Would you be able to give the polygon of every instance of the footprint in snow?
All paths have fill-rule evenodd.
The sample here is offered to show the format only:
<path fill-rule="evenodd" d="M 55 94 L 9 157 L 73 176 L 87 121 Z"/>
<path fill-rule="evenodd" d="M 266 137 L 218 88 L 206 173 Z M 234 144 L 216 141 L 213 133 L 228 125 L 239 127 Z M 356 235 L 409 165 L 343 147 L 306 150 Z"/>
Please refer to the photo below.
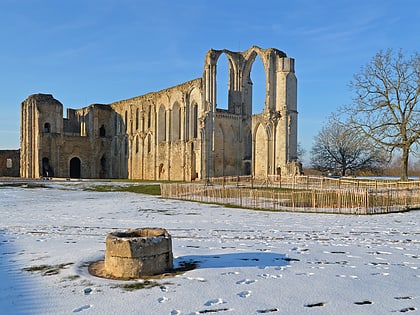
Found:
<path fill-rule="evenodd" d="M 317 303 L 313 303 L 305 304 L 304 306 L 309 308 L 316 307 L 320 307 L 325 306 L 326 303 L 324 302 L 321 302 Z"/>
<path fill-rule="evenodd" d="M 93 289 L 88 287 L 89 288 L 85 288 L 83 292 L 84 292 L 84 295 L 90 295 L 93 291 Z"/>
<path fill-rule="evenodd" d="M 158 300 L 159 303 L 164 303 L 169 301 L 170 300 L 166 297 L 162 297 L 158 298 Z"/>
<path fill-rule="evenodd" d="M 222 275 L 236 275 L 240 273 L 238 272 L 226 272 L 224 273 L 220 274 Z"/>
<path fill-rule="evenodd" d="M 245 284 L 249 285 L 254 283 L 258 281 L 257 280 L 243 279 L 244 280 L 237 281 L 236 284 Z"/>
<path fill-rule="evenodd" d="M 177 310 L 172 310 L 170 314 L 171 315 L 180 315 L 181 313 L 181 311 Z"/>
<path fill-rule="evenodd" d="M 406 307 L 408 308 L 404 308 L 400 310 L 399 311 L 399 312 L 404 313 L 417 310 L 417 308 L 413 307 Z"/>
<path fill-rule="evenodd" d="M 73 313 L 76 313 L 81 312 L 88 309 L 92 307 L 94 305 L 85 305 L 83 306 L 82 306 L 73 310 Z"/>
<path fill-rule="evenodd" d="M 280 278 L 283 276 L 281 275 L 276 275 L 266 274 L 262 274 L 257 276 L 265 279 L 272 278 Z"/>
<path fill-rule="evenodd" d="M 270 308 L 272 309 L 267 309 L 257 310 L 256 312 L 260 314 L 270 313 L 274 312 L 278 312 L 280 310 L 277 308 Z"/>
<path fill-rule="evenodd" d="M 359 305 L 368 305 L 373 304 L 373 302 L 368 300 L 363 300 L 365 301 L 355 302 L 354 303 L 354 304 Z"/>
<path fill-rule="evenodd" d="M 219 299 L 215 299 L 207 301 L 204 305 L 207 306 L 211 306 L 221 304 L 223 304 L 228 303 L 221 298 L 217 298 Z"/>
<path fill-rule="evenodd" d="M 241 291 L 243 292 L 239 292 L 237 295 L 242 298 L 246 298 L 250 296 L 251 295 L 251 291 Z"/>

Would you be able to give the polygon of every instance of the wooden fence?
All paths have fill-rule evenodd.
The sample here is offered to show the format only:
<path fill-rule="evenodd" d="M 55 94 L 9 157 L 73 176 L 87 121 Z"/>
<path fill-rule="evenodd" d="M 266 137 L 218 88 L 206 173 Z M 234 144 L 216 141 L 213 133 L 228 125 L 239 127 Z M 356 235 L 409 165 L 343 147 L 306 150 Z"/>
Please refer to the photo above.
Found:
<path fill-rule="evenodd" d="M 222 204 L 244 208 L 271 210 L 275 211 L 308 212 L 349 214 L 377 214 L 406 211 L 412 209 L 420 209 L 420 187 L 391 188 L 385 189 L 353 188 L 313 190 L 297 190 L 261 189 L 242 187 L 231 187 L 224 185 L 162 183 L 161 188 L 161 197 L 168 198 Z"/>
<path fill-rule="evenodd" d="M 362 179 L 342 177 L 343 178 L 334 178 L 318 176 L 291 176 L 269 175 L 264 179 L 256 179 L 251 176 L 229 176 L 206 179 L 203 183 L 227 186 L 244 186 L 253 188 L 262 187 L 301 189 L 309 190 L 340 189 L 364 189 L 364 188 L 377 191 L 382 190 L 406 188 L 420 188 L 420 181 L 416 181 L 412 180 L 408 181 L 377 179 Z"/>

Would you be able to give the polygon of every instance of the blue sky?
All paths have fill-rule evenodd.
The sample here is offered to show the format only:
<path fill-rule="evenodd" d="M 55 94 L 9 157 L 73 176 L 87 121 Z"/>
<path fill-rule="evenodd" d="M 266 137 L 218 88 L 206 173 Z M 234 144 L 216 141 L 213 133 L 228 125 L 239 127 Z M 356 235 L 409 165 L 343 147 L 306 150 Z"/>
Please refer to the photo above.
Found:
<path fill-rule="evenodd" d="M 298 0 L 292 1 L 270 0 L 263 1 L 189 0 L 184 1 L 156 0 L 152 1 L 118 0 L 0 0 L 0 111 L 0 149 L 19 149 L 20 103 L 33 93 L 51 93 L 67 108 L 79 108 L 94 103 L 109 103 L 170 87 L 202 76 L 205 53 L 211 48 L 243 51 L 255 45 L 265 48 L 273 47 L 282 50 L 290 57 L 295 58 L 295 68 L 298 81 L 299 141 L 306 150 L 310 150 L 314 137 L 321 128 L 327 116 L 339 106 L 351 103 L 352 93 L 348 87 L 349 80 L 382 49 L 401 49 L 408 54 L 420 49 L 420 1 L 416 0 L 363 0 Z M 258 75 L 258 64 L 252 73 L 254 80 Z"/>

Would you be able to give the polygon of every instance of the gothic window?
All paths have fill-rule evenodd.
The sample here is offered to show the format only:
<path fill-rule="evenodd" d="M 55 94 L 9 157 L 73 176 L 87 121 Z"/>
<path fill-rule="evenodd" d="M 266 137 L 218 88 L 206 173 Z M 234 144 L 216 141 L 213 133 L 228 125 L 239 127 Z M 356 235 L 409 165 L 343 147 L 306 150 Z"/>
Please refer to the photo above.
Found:
<path fill-rule="evenodd" d="M 147 138 L 147 152 L 150 153 L 151 151 L 151 135 L 149 134 Z"/>
<path fill-rule="evenodd" d="M 151 120 L 152 106 L 149 106 L 148 115 L 148 128 L 152 127 L 151 126 Z"/>
<path fill-rule="evenodd" d="M 159 108 L 158 115 L 158 143 L 160 143 L 164 141 L 166 141 L 166 111 L 164 106 L 162 104 Z"/>
<path fill-rule="evenodd" d="M 139 151 L 139 138 L 140 137 L 136 136 L 136 150 L 135 148 L 137 154 Z"/>
<path fill-rule="evenodd" d="M 136 112 L 136 130 L 138 130 L 139 126 L 139 110 L 137 107 Z"/>
<path fill-rule="evenodd" d="M 106 135 L 106 133 L 104 125 L 102 124 L 99 131 L 100 135 L 100 137 L 105 137 Z"/>
<path fill-rule="evenodd" d="M 172 124 L 171 132 L 172 136 L 170 140 L 175 141 L 180 139 L 181 131 L 181 109 L 178 103 L 175 103 L 172 110 Z"/>
<path fill-rule="evenodd" d="M 197 138 L 198 136 L 198 106 L 196 103 L 193 107 L 193 138 Z"/>
<path fill-rule="evenodd" d="M 51 128 L 50 123 L 49 124 L 48 122 L 44 124 L 44 133 L 49 133 L 51 132 Z"/>
<path fill-rule="evenodd" d="M 114 127 L 115 135 L 119 134 L 118 133 L 118 116 L 115 112 L 114 117 L 115 117 L 114 122 Z"/>

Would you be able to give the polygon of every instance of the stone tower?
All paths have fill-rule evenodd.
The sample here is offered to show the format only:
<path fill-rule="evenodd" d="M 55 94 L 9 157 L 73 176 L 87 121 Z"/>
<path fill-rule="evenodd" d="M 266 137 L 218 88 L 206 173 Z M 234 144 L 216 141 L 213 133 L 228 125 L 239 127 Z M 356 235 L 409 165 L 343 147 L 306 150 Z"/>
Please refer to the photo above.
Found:
<path fill-rule="evenodd" d="M 250 174 L 260 178 L 269 175 L 290 173 L 291 166 L 297 159 L 297 82 L 294 70 L 294 59 L 287 57 L 285 53 L 276 49 L 263 49 L 255 46 L 244 52 L 233 52 L 226 50 L 209 50 L 206 56 L 203 78 L 203 96 L 209 117 L 205 135 L 206 141 L 206 164 L 208 176 L 235 175 Z M 265 72 L 265 108 L 261 114 L 252 115 L 252 89 L 251 72 L 253 63 L 258 56 L 262 60 Z M 216 83 L 217 62 L 221 54 L 226 54 L 229 66 L 228 99 L 228 111 L 218 110 L 216 102 Z"/>

